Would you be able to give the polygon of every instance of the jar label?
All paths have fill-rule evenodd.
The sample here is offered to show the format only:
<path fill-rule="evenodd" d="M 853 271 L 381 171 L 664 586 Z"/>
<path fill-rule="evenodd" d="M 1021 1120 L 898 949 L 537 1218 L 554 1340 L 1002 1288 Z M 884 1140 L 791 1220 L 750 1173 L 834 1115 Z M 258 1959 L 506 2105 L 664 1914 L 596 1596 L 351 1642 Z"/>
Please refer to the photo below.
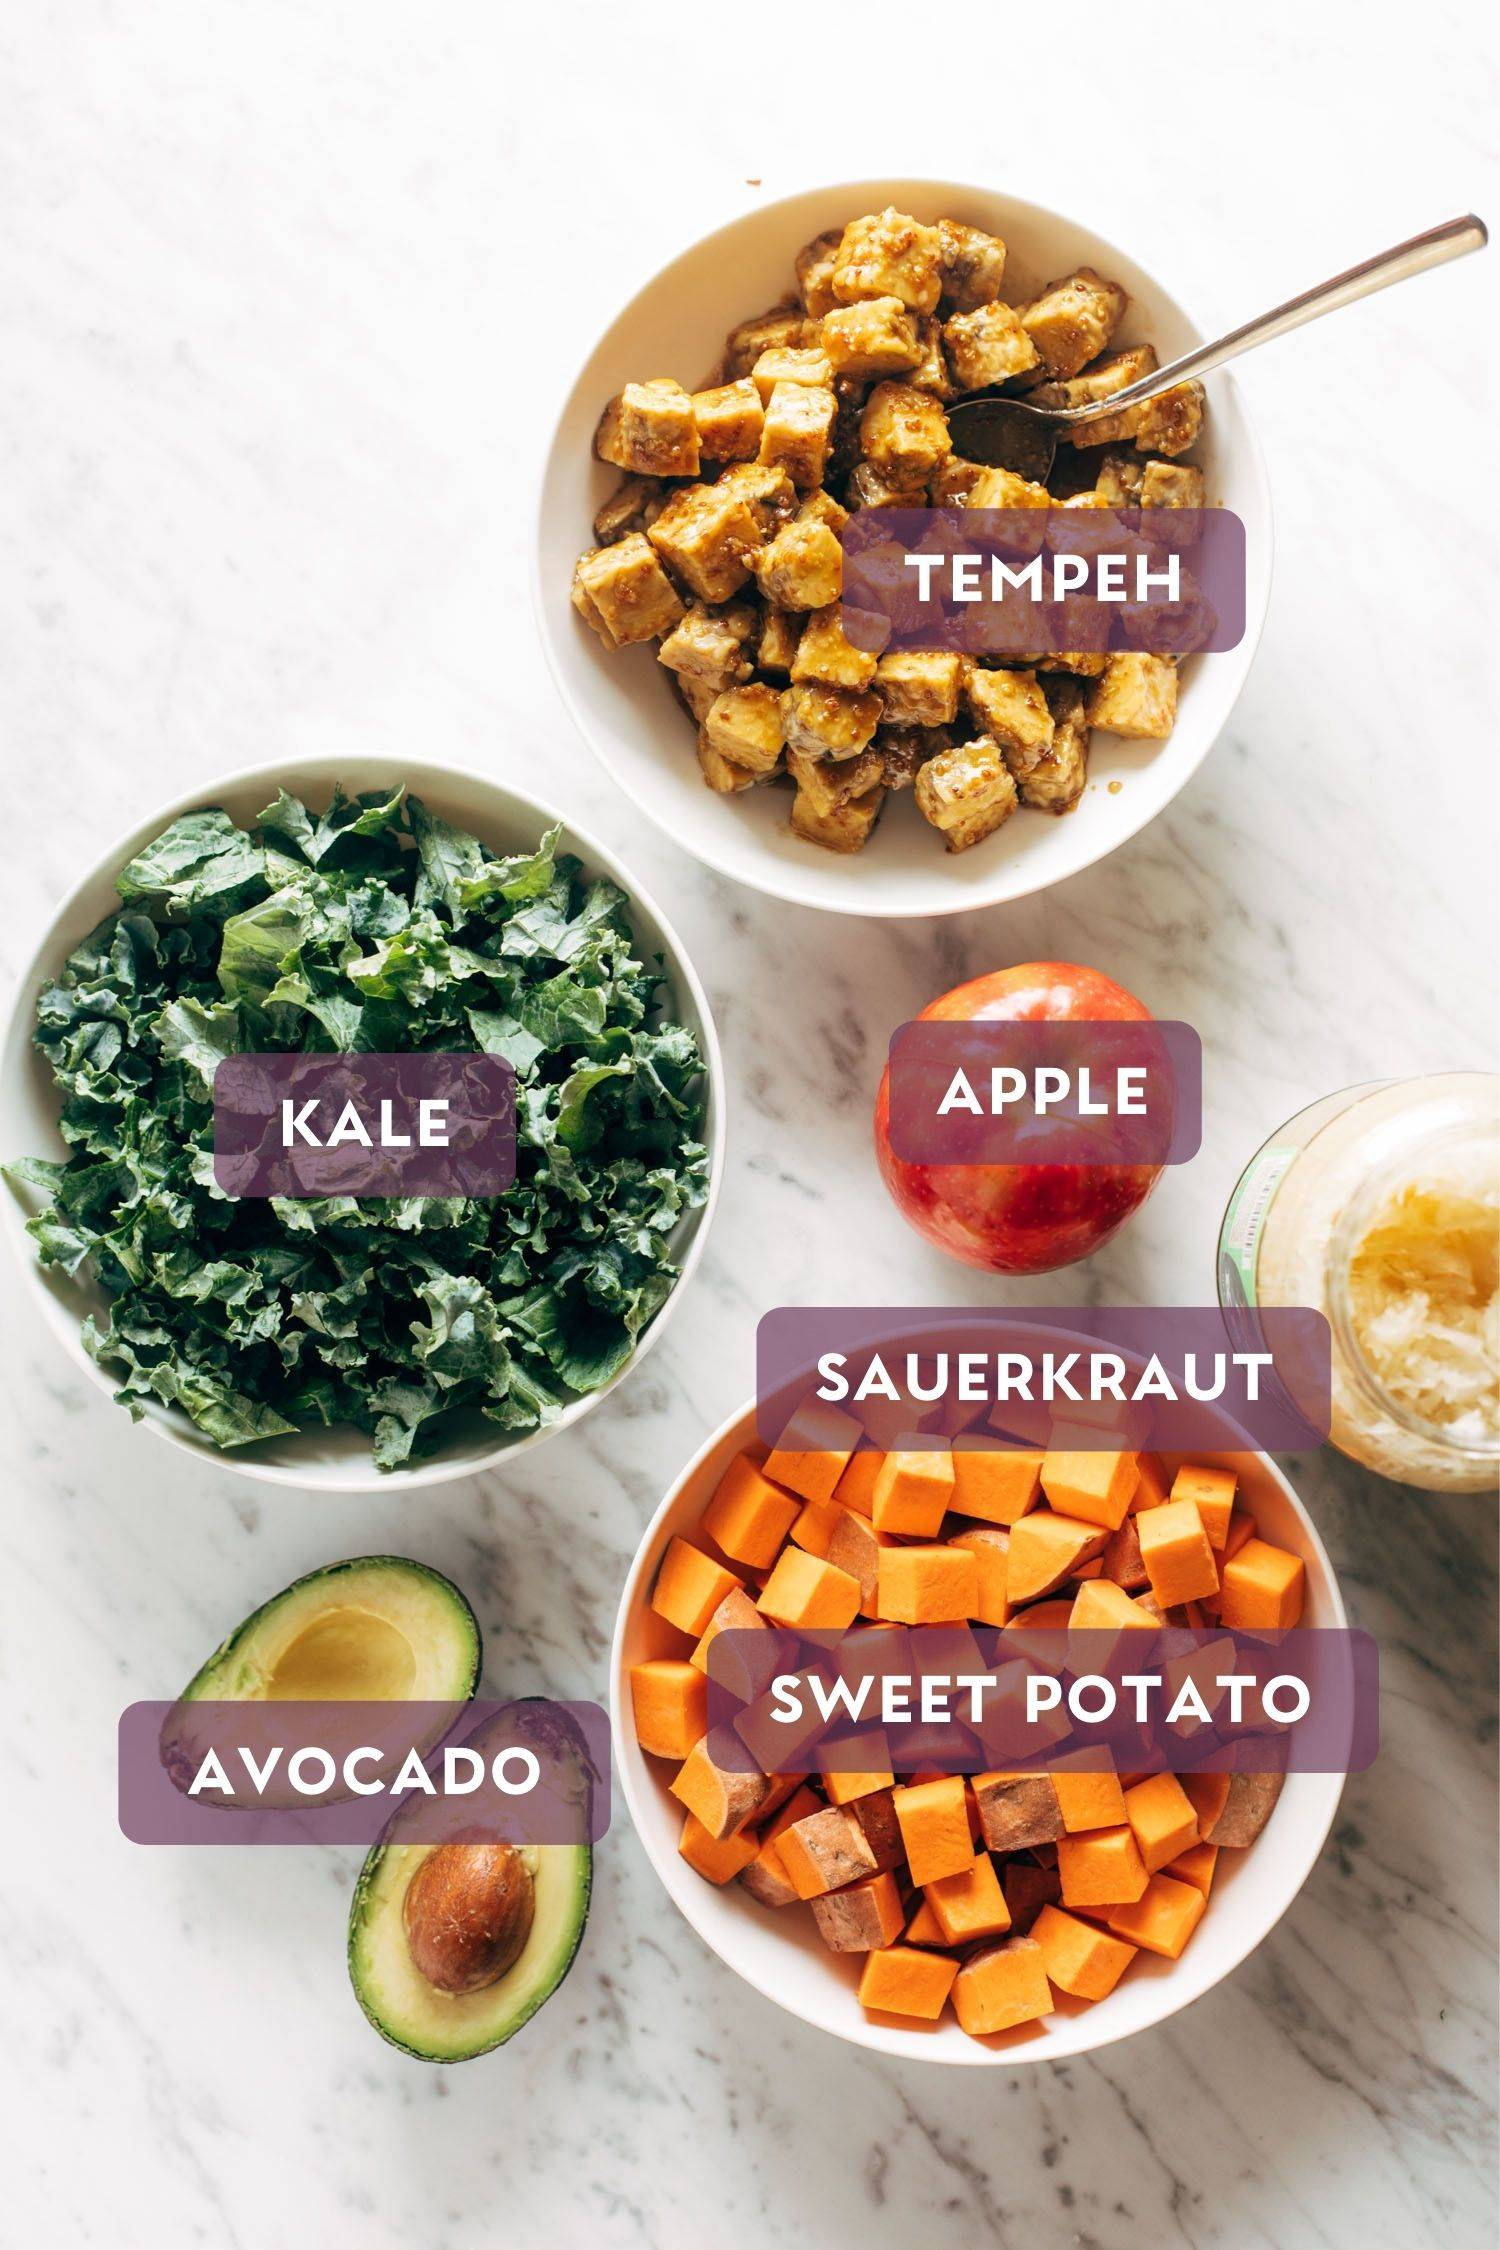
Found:
<path fill-rule="evenodd" d="M 1260 1240 L 1264 1224 L 1280 1183 L 1301 1149 L 1299 1144 L 1273 1143 L 1265 1145 L 1243 1172 L 1230 1200 L 1221 1231 L 1219 1250 L 1219 1274 L 1221 1297 L 1227 1308 L 1253 1306 L 1258 1302 L 1256 1276 Z"/>

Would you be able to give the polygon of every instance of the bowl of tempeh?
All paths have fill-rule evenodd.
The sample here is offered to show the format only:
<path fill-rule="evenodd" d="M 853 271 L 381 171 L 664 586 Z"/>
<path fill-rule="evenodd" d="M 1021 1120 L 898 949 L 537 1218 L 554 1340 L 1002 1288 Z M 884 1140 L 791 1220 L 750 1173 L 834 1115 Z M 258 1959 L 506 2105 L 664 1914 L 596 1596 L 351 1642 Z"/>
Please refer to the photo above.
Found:
<path fill-rule="evenodd" d="M 1023 897 L 1094 864 L 1146 825 L 1191 778 L 1225 724 L 1251 664 L 1269 596 L 1272 521 L 1262 458 L 1232 379 L 1222 374 L 1160 408 L 1127 409 L 1095 444 L 1061 446 L 1045 487 L 965 464 L 947 434 L 946 407 L 994 383 L 1047 400 L 1100 396 L 1200 340 L 1189 316 L 1151 275 L 1098 234 L 1045 208 L 961 183 L 894 180 L 832 185 L 759 208 L 685 251 L 636 294 L 600 337 L 564 403 L 544 469 L 533 563 L 535 598 L 551 669 L 577 726 L 620 786 L 687 850 L 734 879 L 797 904 L 887 917 L 948 913 Z M 842 630 L 842 532 L 854 509 L 1066 506 L 1223 506 L 1246 526 L 1245 630 L 1235 646 L 1180 658 L 1048 654 L 1028 664 L 982 658 L 918 663 L 910 650 L 856 649 Z"/>
<path fill-rule="evenodd" d="M 829 1583 L 829 1569 L 857 1576 L 885 1502 L 871 1500 L 887 1462 L 867 1441 L 837 1471 L 830 1502 L 798 1491 L 829 1470 L 822 1457 L 767 1455 L 748 1406 L 711 1437 L 661 1504 L 642 1541 L 623 1591 L 612 1654 L 611 1697 L 617 1760 L 627 1807 L 656 1873 L 699 1937 L 749 1986 L 809 2024 L 883 2053 L 960 2064 L 1045 2062 L 1097 2048 L 1163 2022 L 1220 1983 L 1265 1939 L 1295 1899 L 1328 1839 L 1343 1784 L 1338 1773 L 1117 1777 L 1112 1773 L 1030 1776 L 970 1774 L 963 1784 L 972 1865 L 924 1884 L 913 1853 L 930 1849 L 946 1776 L 912 1783 L 894 1746 L 888 1773 L 770 1775 L 718 1777 L 705 1721 L 704 1642 L 759 1615 L 779 1619 Z M 1215 1538 L 1226 1625 L 1246 1586 L 1276 1583 L 1301 1626 L 1342 1628 L 1348 1622 L 1330 1563 L 1306 1510 L 1274 1461 L 1259 1452 L 1142 1456 L 1130 1527 L 1159 1505 L 1173 1510 L 1171 1536 L 1109 1542 L 1092 1579 L 1085 1546 L 1074 1577 L 1037 1597 L 1062 1520 L 1036 1481 L 1042 1457 L 975 1455 L 941 1528 L 944 1542 L 1004 1556 L 1029 1519 L 1025 1595 L 1011 1623 L 1034 1632 L 1056 1627 L 1089 1583 L 1119 1610 L 1170 1590 L 1155 1574 L 1174 1569 L 1184 1492 L 1197 1492 L 1205 1526 L 1223 1501 Z M 931 1546 L 882 1534 L 882 1549 L 927 1569 Z M 882 1585 L 856 1623 L 886 1601 Z M 1101 1904 L 1100 1890 L 1137 1896 Z"/>

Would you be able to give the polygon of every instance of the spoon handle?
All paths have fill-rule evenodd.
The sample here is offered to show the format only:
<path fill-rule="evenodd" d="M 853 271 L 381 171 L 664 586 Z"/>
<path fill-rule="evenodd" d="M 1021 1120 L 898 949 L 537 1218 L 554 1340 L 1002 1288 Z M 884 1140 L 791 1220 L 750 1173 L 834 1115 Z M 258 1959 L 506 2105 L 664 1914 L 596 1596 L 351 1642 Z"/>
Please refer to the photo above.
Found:
<path fill-rule="evenodd" d="M 1257 346 L 1403 279 L 1486 246 L 1488 230 L 1478 217 L 1470 213 L 1435 227 L 1356 265 L 1210 343 L 1197 348 L 1099 403 L 1061 409 L 1053 419 L 1075 427 L 1151 398 L 1181 382 L 1201 376 Z"/>

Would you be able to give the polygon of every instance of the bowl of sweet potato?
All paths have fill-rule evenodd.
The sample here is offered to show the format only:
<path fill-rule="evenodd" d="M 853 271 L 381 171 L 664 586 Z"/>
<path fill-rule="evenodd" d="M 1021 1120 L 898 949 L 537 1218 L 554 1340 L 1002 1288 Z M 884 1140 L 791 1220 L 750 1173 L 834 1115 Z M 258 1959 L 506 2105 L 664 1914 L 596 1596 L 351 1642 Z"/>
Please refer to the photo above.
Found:
<path fill-rule="evenodd" d="M 1020 1451 L 967 1437 L 942 1452 L 885 1450 L 839 1414 L 810 1446 L 760 1444 L 752 1405 L 711 1436 L 662 1502 L 639 1547 L 622 1596 L 612 1656 L 612 1714 L 624 1799 L 655 1871 L 700 1938 L 751 1987 L 806 2022 L 879 2052 L 964 2065 L 1050 2061 L 1108 2044 L 1168 2019 L 1232 1973 L 1291 1906 L 1326 1842 L 1342 1789 L 1337 1773 L 1119 1774 L 1070 1757 L 1028 1774 L 936 1771 L 916 1746 L 871 1756 L 869 1770 L 779 1773 L 716 1754 L 709 1729 L 708 1648 L 725 1631 L 743 1648 L 757 1630 L 967 1620 L 1012 1631 L 1190 1621 L 1250 1632 L 1348 1622 L 1328 1557 L 1295 1490 L 1268 1455 L 1246 1452 L 1089 1457 Z M 754 1742 L 752 1697 L 740 1735 Z"/>

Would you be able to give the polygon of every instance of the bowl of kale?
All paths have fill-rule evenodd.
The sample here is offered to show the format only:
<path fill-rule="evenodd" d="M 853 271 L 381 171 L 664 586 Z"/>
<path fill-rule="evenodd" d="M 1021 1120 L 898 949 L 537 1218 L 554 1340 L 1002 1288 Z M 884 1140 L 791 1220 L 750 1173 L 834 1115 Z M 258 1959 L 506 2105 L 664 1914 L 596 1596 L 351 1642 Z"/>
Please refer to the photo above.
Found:
<path fill-rule="evenodd" d="M 571 1425 L 620 1382 L 658 1335 L 702 1249 L 723 1159 L 718 1045 L 701 983 L 663 916 L 605 848 L 528 796 L 471 772 L 381 758 L 317 757 L 230 777 L 142 823 L 64 903 L 22 981 L 8 1033 L 0 1092 L 5 1224 L 69 1353 L 137 1420 L 248 1475 L 281 1483 L 361 1491 L 392 1475 L 432 1483 L 482 1469 Z M 235 1198 L 214 1179 L 213 1075 L 231 1053 L 394 1054 L 435 1050 L 502 1054 L 516 1073 L 516 1178 L 497 1196 Z"/>

